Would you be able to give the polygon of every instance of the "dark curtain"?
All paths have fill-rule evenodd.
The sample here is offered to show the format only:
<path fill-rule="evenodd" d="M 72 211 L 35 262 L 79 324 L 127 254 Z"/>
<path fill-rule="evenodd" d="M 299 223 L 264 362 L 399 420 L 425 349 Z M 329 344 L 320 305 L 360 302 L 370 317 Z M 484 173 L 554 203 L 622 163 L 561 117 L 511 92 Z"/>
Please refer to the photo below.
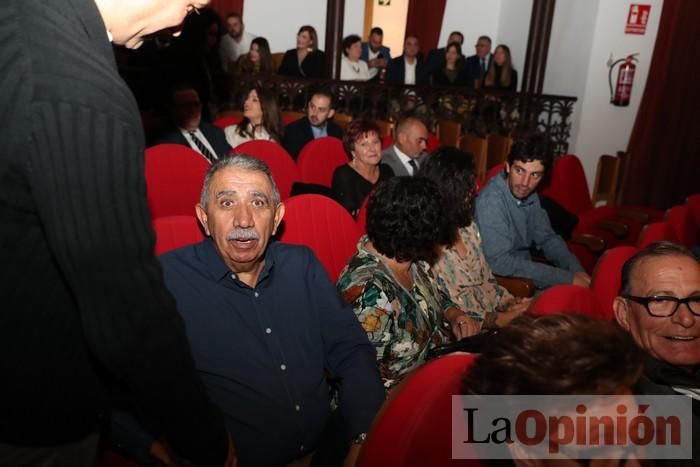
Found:
<path fill-rule="evenodd" d="M 700 102 L 700 87 L 697 81 L 700 76 L 700 49 L 698 42 L 700 35 L 700 2 L 693 0 L 666 0 L 664 3 L 655 47 L 650 67 L 649 75 L 628 147 L 629 161 L 622 194 L 624 203 L 664 209 L 684 202 L 686 196 L 700 191 L 700 119 L 698 115 Z"/>
<path fill-rule="evenodd" d="M 234 12 L 238 13 L 243 14 L 243 6 L 244 0 L 211 0 L 209 7 L 213 9 L 221 16 L 222 20 L 225 19 L 228 14 Z"/>
<path fill-rule="evenodd" d="M 430 50 L 437 47 L 441 29 L 446 2 L 446 0 L 409 0 L 408 11 L 406 25 L 406 34 L 412 34 L 417 36 L 419 40 L 423 54 L 427 54 Z"/>

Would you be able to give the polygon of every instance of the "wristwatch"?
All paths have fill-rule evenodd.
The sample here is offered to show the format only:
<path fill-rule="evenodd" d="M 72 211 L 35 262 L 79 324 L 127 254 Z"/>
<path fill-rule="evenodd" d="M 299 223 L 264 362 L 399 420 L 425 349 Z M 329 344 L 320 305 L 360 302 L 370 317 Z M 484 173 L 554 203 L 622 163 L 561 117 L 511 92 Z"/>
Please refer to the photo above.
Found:
<path fill-rule="evenodd" d="M 352 444 L 357 445 L 363 444 L 367 437 L 367 433 L 361 433 L 352 439 Z"/>

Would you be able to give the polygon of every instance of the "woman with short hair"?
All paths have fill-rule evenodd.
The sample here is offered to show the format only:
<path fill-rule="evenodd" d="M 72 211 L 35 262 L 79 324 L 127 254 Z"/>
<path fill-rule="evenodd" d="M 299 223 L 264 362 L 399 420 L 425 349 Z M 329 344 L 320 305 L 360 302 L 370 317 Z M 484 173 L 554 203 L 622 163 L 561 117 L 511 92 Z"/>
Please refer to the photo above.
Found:
<path fill-rule="evenodd" d="M 478 333 L 476 322 L 452 301 L 443 283 L 431 273 L 429 263 L 446 235 L 441 212 L 444 204 L 436 184 L 426 178 L 405 176 L 392 178 L 379 184 L 369 199 L 367 210 L 367 235 L 360 239 L 357 250 L 338 280 L 337 287 L 344 300 L 352 305 L 357 316 L 370 341 L 377 350 L 377 362 L 385 387 L 392 388 L 410 371 L 424 362 L 430 349 L 449 341 L 451 334 L 458 339 Z"/>

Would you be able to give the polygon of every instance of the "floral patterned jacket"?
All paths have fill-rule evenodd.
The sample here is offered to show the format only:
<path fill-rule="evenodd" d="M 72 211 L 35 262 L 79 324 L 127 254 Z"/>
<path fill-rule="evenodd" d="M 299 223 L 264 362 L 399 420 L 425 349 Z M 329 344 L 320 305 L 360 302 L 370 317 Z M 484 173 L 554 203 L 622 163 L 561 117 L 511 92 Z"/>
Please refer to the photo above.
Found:
<path fill-rule="evenodd" d="M 424 362 L 428 350 L 439 344 L 449 342 L 450 330 L 443 322 L 443 313 L 446 309 L 457 306 L 450 298 L 444 284 L 433 276 L 427 263 L 417 262 L 410 267 L 414 282 L 410 290 L 405 289 L 395 278 L 391 271 L 378 256 L 367 248 L 367 237 L 363 236 L 359 241 L 356 254 L 352 257 L 338 280 L 337 287 L 344 300 L 352 305 L 356 314 L 370 341 L 377 350 L 377 363 L 386 388 L 394 385 L 407 373 Z"/>

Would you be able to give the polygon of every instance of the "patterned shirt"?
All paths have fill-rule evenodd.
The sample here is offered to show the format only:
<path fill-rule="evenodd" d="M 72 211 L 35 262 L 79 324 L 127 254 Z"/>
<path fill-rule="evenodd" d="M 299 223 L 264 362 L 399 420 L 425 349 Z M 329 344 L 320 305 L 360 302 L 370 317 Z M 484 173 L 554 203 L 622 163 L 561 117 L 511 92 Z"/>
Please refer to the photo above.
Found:
<path fill-rule="evenodd" d="M 470 226 L 459 228 L 459 234 L 468 251 L 467 256 L 462 256 L 455 247 L 445 248 L 437 263 L 433 267 L 434 274 L 443 280 L 450 294 L 452 300 L 460 305 L 463 310 L 467 310 L 478 315 L 477 321 L 481 322 L 483 328 L 495 327 L 496 312 L 502 309 L 504 304 L 513 299 L 512 295 L 505 289 L 499 286 L 483 253 L 479 231 L 476 225 L 473 221 Z"/>
<path fill-rule="evenodd" d="M 359 241 L 357 251 L 339 278 L 337 286 L 344 300 L 352 305 L 357 316 L 370 341 L 377 351 L 377 361 L 385 387 L 389 388 L 395 384 L 407 373 L 424 362 L 429 349 L 449 341 L 450 330 L 443 326 L 443 313 L 446 309 L 457 306 L 450 298 L 444 283 L 433 276 L 425 262 L 415 262 L 410 269 L 414 282 L 410 290 L 405 289 L 378 255 L 367 248 L 368 237 L 364 236 Z"/>

